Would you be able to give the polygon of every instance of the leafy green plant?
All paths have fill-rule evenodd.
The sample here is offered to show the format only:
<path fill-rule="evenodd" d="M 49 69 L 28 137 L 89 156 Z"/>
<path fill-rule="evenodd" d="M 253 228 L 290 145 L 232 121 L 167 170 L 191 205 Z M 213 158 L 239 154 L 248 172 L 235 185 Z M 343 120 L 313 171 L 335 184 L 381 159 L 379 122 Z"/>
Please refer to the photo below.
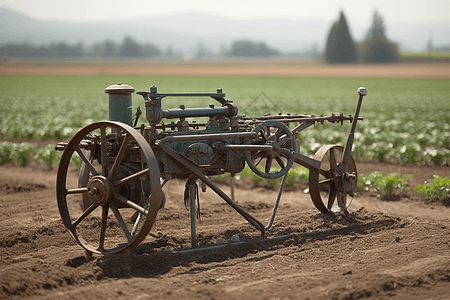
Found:
<path fill-rule="evenodd" d="M 450 158 L 450 150 L 449 150 L 445 148 L 443 149 L 427 148 L 424 152 L 423 154 L 428 162 L 432 162 L 435 165 L 441 166 L 445 164 Z"/>
<path fill-rule="evenodd" d="M 367 176 L 363 174 L 358 174 L 357 185 L 357 192 L 361 192 L 366 191 L 368 190 L 370 185 L 370 181 L 368 180 L 368 176 Z"/>
<path fill-rule="evenodd" d="M 0 142 L 0 164 L 6 163 L 12 161 L 13 159 L 12 155 L 15 145 L 14 143 L 8 142 L 4 141 L 6 142 Z"/>
<path fill-rule="evenodd" d="M 377 194 L 377 197 L 386 198 L 394 197 L 399 198 L 405 194 L 408 189 L 408 186 L 404 178 L 403 178 L 398 174 L 392 174 L 388 176 L 384 176 L 379 172 L 372 172 L 367 178 L 373 191 Z M 408 175 L 409 178 L 412 178 L 412 175 Z"/>
<path fill-rule="evenodd" d="M 412 142 L 402 146 L 398 149 L 397 150 L 398 159 L 404 163 L 408 163 L 415 164 L 420 163 L 423 161 L 423 157 L 420 146 L 418 143 L 414 143 Z"/>
<path fill-rule="evenodd" d="M 42 161 L 44 163 L 45 167 L 47 170 L 51 170 L 55 164 L 57 164 L 61 158 L 62 152 L 57 151 L 55 150 L 53 145 L 49 144 L 49 145 L 36 149 L 36 152 L 34 156 L 34 159 L 38 161 Z"/>
<path fill-rule="evenodd" d="M 18 162 L 21 166 L 25 166 L 28 165 L 31 159 L 33 151 L 36 149 L 36 146 L 30 143 L 26 142 L 23 142 L 19 144 L 16 144 L 14 148 L 12 153 L 13 161 L 14 161 Z"/>
<path fill-rule="evenodd" d="M 435 174 L 432 179 L 422 185 L 418 185 L 414 188 L 422 198 L 427 201 L 437 200 L 441 201 L 446 199 L 449 197 L 450 187 L 450 177 L 441 177 Z"/>
<path fill-rule="evenodd" d="M 275 188 L 279 183 L 280 185 L 280 183 L 282 179 L 282 177 L 274 179 L 265 179 L 265 181 L 267 185 L 270 189 L 275 189 Z"/>
<path fill-rule="evenodd" d="M 228 182 L 229 181 L 231 177 L 230 173 L 224 173 L 222 174 L 213 176 L 212 179 L 217 182 L 224 183 Z"/>
<path fill-rule="evenodd" d="M 250 176 L 249 176 L 252 182 L 254 187 L 258 186 L 264 179 L 265 178 L 263 178 L 252 172 L 251 174 L 250 172 Z"/>
<path fill-rule="evenodd" d="M 309 170 L 304 167 L 300 166 L 295 168 L 291 168 L 288 172 L 288 174 L 286 180 L 286 186 L 293 186 L 299 184 L 303 184 L 307 182 L 309 177 Z"/>

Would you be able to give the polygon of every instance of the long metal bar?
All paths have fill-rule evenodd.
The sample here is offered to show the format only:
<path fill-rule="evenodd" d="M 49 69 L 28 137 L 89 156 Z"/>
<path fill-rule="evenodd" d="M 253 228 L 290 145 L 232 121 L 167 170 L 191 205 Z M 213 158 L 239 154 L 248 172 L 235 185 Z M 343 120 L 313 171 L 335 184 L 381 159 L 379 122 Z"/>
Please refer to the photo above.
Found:
<path fill-rule="evenodd" d="M 356 118 L 352 125 L 346 144 L 344 149 L 342 163 L 343 165 L 347 166 L 349 162 L 351 154 L 352 147 L 354 139 L 354 135 L 356 128 L 357 122 L 361 107 L 363 98 L 367 94 L 367 90 L 366 89 L 362 87 L 358 89 L 359 98 L 357 106 L 355 113 L 355 118 Z"/>
<path fill-rule="evenodd" d="M 318 170 L 320 169 L 321 161 L 308 157 L 299 153 L 295 153 L 295 163 L 296 163 L 305 167 L 310 170 L 313 169 Z"/>
<path fill-rule="evenodd" d="M 235 150 L 243 150 L 262 151 L 271 151 L 273 150 L 273 146 L 267 145 L 237 145 L 228 144 L 224 145 L 225 150 L 226 149 Z"/>
<path fill-rule="evenodd" d="M 169 119 L 176 118 L 199 117 L 225 116 L 227 112 L 227 108 L 223 107 L 212 107 L 210 108 L 196 108 L 174 109 L 168 109 L 163 111 L 163 117 Z"/>
<path fill-rule="evenodd" d="M 192 248 L 196 248 L 198 247 L 196 234 L 196 223 L 197 211 L 196 202 L 197 190 L 197 186 L 195 178 L 190 178 L 188 181 L 188 186 L 187 186 L 189 194 L 190 215 L 191 227 L 191 246 Z"/>
<path fill-rule="evenodd" d="M 161 97 L 159 98 L 168 97 L 173 97 L 171 96 L 180 97 L 201 97 L 205 96 L 214 97 L 225 97 L 225 93 L 213 93 L 203 92 L 205 93 L 199 92 L 195 92 L 189 93 L 191 92 L 181 93 L 155 93 L 147 92 L 147 95 L 150 97 Z"/>
<path fill-rule="evenodd" d="M 265 232 L 265 228 L 263 224 L 249 213 L 237 204 L 208 178 L 201 171 L 195 164 L 177 152 L 166 145 L 157 141 L 155 144 L 160 147 L 160 149 L 176 160 L 182 164 L 187 168 L 214 191 L 217 194 L 223 199 L 248 221 L 252 226 L 261 231 L 261 235 L 264 236 Z"/>
<path fill-rule="evenodd" d="M 130 207 L 134 209 L 140 213 L 146 216 L 147 216 L 148 212 L 149 211 L 131 201 L 124 197 L 118 193 L 115 193 L 114 195 L 117 200 Z"/>
<path fill-rule="evenodd" d="M 228 133 L 205 134 L 182 135 L 168 136 L 158 140 L 162 143 L 174 142 L 183 141 L 188 141 L 211 140 L 221 140 L 228 139 L 243 138 L 252 139 L 256 137 L 258 133 L 252 132 L 232 132 Z"/>
<path fill-rule="evenodd" d="M 349 116 L 348 117 L 344 116 L 336 115 L 337 116 L 320 117 L 316 117 L 296 118 L 277 118 L 273 119 L 274 121 L 287 122 L 321 122 L 326 121 L 335 122 L 348 121 L 353 121 L 354 119 L 353 117 Z M 260 119 L 255 118 L 254 120 L 245 121 L 245 123 L 252 124 L 257 124 L 262 123 Z M 362 118 L 357 119 L 362 121 Z"/>
<path fill-rule="evenodd" d="M 148 175 L 149 169 L 150 168 L 146 168 L 127 177 L 123 178 L 119 180 L 114 183 L 114 188 L 120 187 L 121 186 L 125 184 L 140 178 L 144 176 Z"/>
<path fill-rule="evenodd" d="M 284 189 L 285 182 L 288 174 L 286 173 L 287 174 L 283 177 L 282 182 L 280 186 L 276 201 L 274 207 L 271 218 L 269 222 L 266 226 L 265 229 L 268 230 L 272 227 L 276 214 L 281 198 L 282 193 Z"/>

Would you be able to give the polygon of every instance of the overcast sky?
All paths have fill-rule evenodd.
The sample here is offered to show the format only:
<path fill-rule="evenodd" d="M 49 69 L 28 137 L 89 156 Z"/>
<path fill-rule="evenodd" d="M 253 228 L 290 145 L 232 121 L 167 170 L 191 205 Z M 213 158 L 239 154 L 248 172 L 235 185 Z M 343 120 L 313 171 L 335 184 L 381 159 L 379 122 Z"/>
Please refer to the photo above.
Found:
<path fill-rule="evenodd" d="M 343 10 L 347 18 L 358 24 L 370 24 L 375 10 L 379 12 L 387 23 L 407 22 L 428 24 L 445 22 L 450 23 L 450 0 L 309 0 L 305 1 L 295 0 L 258 1 L 238 0 L 215 1 L 211 0 L 160 0 L 156 1 L 134 0 L 0 0 L 0 7 L 8 8 L 39 20 L 53 20 L 82 22 L 140 18 L 147 16 L 157 15 L 161 16 L 184 13 L 196 13 L 207 14 L 236 19 L 292 19 L 296 20 L 313 19 L 336 20 L 340 11 Z"/>

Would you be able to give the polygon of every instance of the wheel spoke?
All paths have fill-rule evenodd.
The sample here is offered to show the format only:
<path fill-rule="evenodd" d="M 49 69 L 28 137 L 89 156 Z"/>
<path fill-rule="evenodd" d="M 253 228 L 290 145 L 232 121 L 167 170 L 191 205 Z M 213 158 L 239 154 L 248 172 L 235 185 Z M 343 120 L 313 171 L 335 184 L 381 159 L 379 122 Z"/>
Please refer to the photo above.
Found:
<path fill-rule="evenodd" d="M 327 185 L 332 183 L 332 180 L 330 179 L 326 179 L 324 180 L 323 180 L 319 182 L 319 186 L 327 184 Z"/>
<path fill-rule="evenodd" d="M 131 135 L 127 133 L 122 143 L 118 154 L 115 160 L 108 176 L 108 179 L 112 180 L 116 174 L 116 173 L 123 158 L 126 152 L 128 144 L 131 139 Z"/>
<path fill-rule="evenodd" d="M 281 128 L 278 128 L 276 132 L 274 134 L 274 140 L 277 140 L 275 141 L 279 140 L 279 137 L 280 139 L 282 133 L 283 133 Z"/>
<path fill-rule="evenodd" d="M 263 159 L 263 157 L 260 157 L 260 158 L 256 164 L 254 164 L 256 168 L 259 164 Z"/>
<path fill-rule="evenodd" d="M 264 153 L 263 151 L 259 151 L 251 157 L 251 160 L 254 161 L 262 157 Z"/>
<path fill-rule="evenodd" d="M 272 159 L 271 157 L 267 157 L 266 160 L 265 169 L 265 173 L 270 173 L 270 170 L 272 166 Z"/>
<path fill-rule="evenodd" d="M 101 133 L 101 159 L 102 171 L 102 175 L 106 177 L 108 176 L 108 167 L 107 148 L 107 141 L 106 130 L 106 126 L 102 126 L 100 127 Z"/>
<path fill-rule="evenodd" d="M 293 148 L 293 146 L 288 144 L 289 143 L 291 143 L 291 139 L 288 139 L 290 138 L 286 136 L 280 139 L 279 140 L 279 145 L 284 148 L 289 148 L 289 147 Z M 287 144 L 289 145 L 286 145 Z"/>
<path fill-rule="evenodd" d="M 103 207 L 102 205 L 102 210 L 101 225 L 99 241 L 99 246 L 98 250 L 103 251 L 104 251 L 104 245 L 106 233 L 107 222 L 108 214 L 108 210 L 109 206 L 108 205 L 104 205 Z"/>
<path fill-rule="evenodd" d="M 342 192 L 337 192 L 337 200 L 339 208 L 344 209 L 348 208 L 347 207 L 347 194 L 341 193 Z"/>
<path fill-rule="evenodd" d="M 131 234 L 132 236 L 135 235 L 138 228 L 139 222 L 140 222 L 141 214 L 138 214 L 138 215 L 134 223 L 134 225 L 132 229 Z"/>
<path fill-rule="evenodd" d="M 330 172 L 331 174 L 330 170 L 325 170 L 321 168 L 319 171 L 320 175 L 321 175 L 328 179 L 329 177 L 330 179 Z"/>
<path fill-rule="evenodd" d="M 264 143 L 268 143 L 269 141 L 269 139 L 267 135 L 264 131 L 265 130 L 261 130 L 260 133 Z M 269 134 L 270 136 L 270 132 L 269 130 Z"/>
<path fill-rule="evenodd" d="M 333 147 L 330 151 L 330 169 L 333 173 L 335 169 L 337 164 L 336 161 L 335 149 Z"/>
<path fill-rule="evenodd" d="M 331 185 L 330 188 L 328 198 L 327 208 L 330 210 L 332 209 L 337 193 L 337 191 L 334 185 Z"/>
<path fill-rule="evenodd" d="M 275 159 L 276 160 L 278 164 L 282 169 L 285 168 L 285 165 L 282 159 L 278 156 L 276 156 Z"/>
<path fill-rule="evenodd" d="M 77 153 L 85 164 L 86 166 L 93 175 L 95 176 L 99 175 L 98 171 L 96 170 L 90 161 L 89 161 L 81 150 L 79 146 L 79 144 L 76 149 L 76 151 Z"/>
<path fill-rule="evenodd" d="M 126 237 L 128 242 L 130 242 L 132 241 L 132 237 L 119 211 L 119 210 L 116 205 L 114 199 L 111 203 L 111 208 L 120 226 Z"/>
<path fill-rule="evenodd" d="M 98 206 L 94 204 L 92 204 L 72 223 L 73 228 L 74 227 L 78 226 L 78 224 L 82 221 L 91 213 L 95 210 Z"/>
<path fill-rule="evenodd" d="M 122 196 L 122 195 L 115 193 L 115 198 L 127 206 L 136 210 L 142 214 L 147 215 L 148 211 L 142 207 L 131 201 Z"/>
<path fill-rule="evenodd" d="M 146 168 L 133 174 L 129 176 L 119 180 L 114 183 L 114 187 L 116 188 L 121 186 L 125 184 L 140 178 L 141 177 L 147 176 L 149 173 L 149 168 Z"/>
<path fill-rule="evenodd" d="M 65 194 L 67 195 L 72 194 L 81 194 L 89 192 L 87 188 L 74 188 L 76 189 L 71 189 L 67 190 Z"/>

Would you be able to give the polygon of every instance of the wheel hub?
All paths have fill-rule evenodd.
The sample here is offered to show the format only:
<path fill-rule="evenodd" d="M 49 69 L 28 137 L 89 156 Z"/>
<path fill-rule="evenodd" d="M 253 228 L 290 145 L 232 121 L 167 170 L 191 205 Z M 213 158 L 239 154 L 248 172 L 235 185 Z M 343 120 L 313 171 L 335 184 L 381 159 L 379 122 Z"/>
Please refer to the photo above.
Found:
<path fill-rule="evenodd" d="M 351 171 L 350 169 L 342 164 L 338 164 L 336 168 L 336 170 L 333 175 L 335 185 L 339 192 L 343 193 L 344 194 L 348 194 L 353 197 L 356 189 L 357 179 L 356 173 Z"/>
<path fill-rule="evenodd" d="M 280 144 L 276 141 L 272 141 L 268 143 L 268 144 L 274 148 L 271 149 L 273 150 L 269 152 L 272 158 L 280 156 L 281 152 L 280 150 L 281 148 Z"/>
<path fill-rule="evenodd" d="M 112 184 L 103 176 L 94 176 L 89 182 L 87 186 L 88 190 L 88 197 L 91 202 L 96 205 L 101 206 L 105 204 L 109 201 L 112 194 L 111 192 L 112 190 Z"/>

